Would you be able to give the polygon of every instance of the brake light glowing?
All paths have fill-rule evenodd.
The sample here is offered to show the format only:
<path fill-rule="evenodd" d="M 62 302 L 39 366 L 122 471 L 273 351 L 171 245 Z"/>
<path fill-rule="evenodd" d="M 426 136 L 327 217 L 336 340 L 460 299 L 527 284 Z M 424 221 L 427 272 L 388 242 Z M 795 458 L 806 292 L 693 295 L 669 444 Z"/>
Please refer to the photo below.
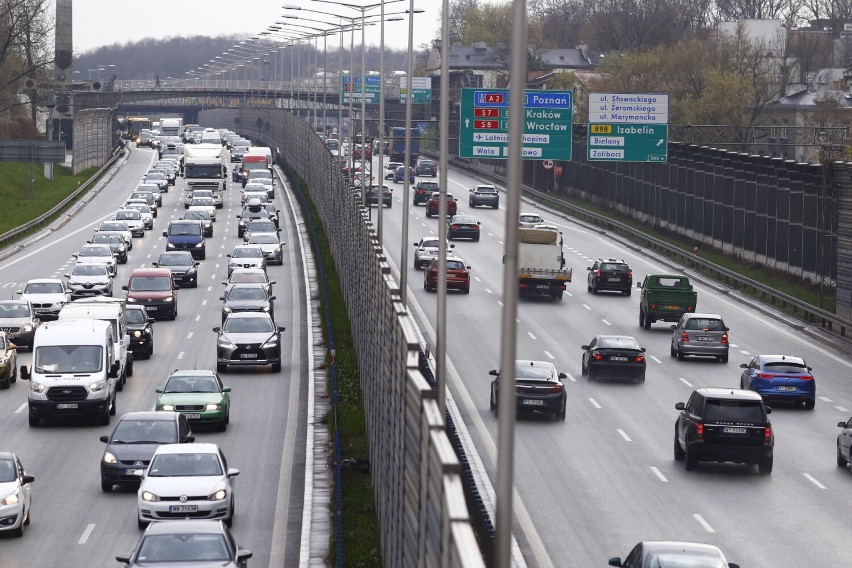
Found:
<path fill-rule="evenodd" d="M 564 386 L 560 383 L 555 385 L 550 389 L 550 393 L 559 393 L 563 391 Z"/>
<path fill-rule="evenodd" d="M 454 224 L 453 224 L 448 228 L 453 229 L 458 229 L 459 227 L 458 225 Z"/>
<path fill-rule="evenodd" d="M 814 379 L 814 378 L 811 374 L 800 377 L 801 380 L 809 381 Z"/>
<path fill-rule="evenodd" d="M 722 335 L 721 342 L 723 344 L 727 344 L 728 342 L 728 336 L 726 333 Z"/>
<path fill-rule="evenodd" d="M 765 379 L 770 379 L 775 377 L 776 376 L 772 374 L 762 373 L 758 373 L 757 376 L 758 378 Z"/>
<path fill-rule="evenodd" d="M 703 439 L 704 430 L 704 426 L 702 423 L 698 423 L 697 425 L 696 423 L 696 437 L 700 439 Z"/>
<path fill-rule="evenodd" d="M 644 355 L 638 355 L 635 357 L 635 361 L 638 362 L 643 362 L 645 359 Z"/>
<path fill-rule="evenodd" d="M 690 341 L 689 340 L 689 336 L 687 332 L 685 331 L 683 331 L 681 337 L 681 341 L 686 342 Z"/>
<path fill-rule="evenodd" d="M 766 442 L 770 442 L 772 435 L 772 431 L 771 426 L 766 426 L 764 430 L 764 438 Z"/>
<path fill-rule="evenodd" d="M 596 351 L 592 353 L 594 360 L 598 361 L 603 359 L 603 357 L 601 353 Z"/>

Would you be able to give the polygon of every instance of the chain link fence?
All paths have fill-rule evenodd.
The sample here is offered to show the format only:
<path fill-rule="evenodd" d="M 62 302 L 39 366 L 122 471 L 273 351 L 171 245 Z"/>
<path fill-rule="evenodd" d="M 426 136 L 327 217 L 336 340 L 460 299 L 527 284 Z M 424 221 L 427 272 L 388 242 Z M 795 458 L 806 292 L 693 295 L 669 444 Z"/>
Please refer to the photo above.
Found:
<path fill-rule="evenodd" d="M 116 108 L 93 108 L 80 110 L 75 114 L 73 128 L 73 173 L 76 174 L 92 166 L 100 167 L 110 159 L 113 151 L 119 143 L 115 121 Z"/>
<path fill-rule="evenodd" d="M 400 293 L 362 200 L 346 186 L 337 162 L 308 124 L 283 111 L 271 109 L 219 109 L 200 112 L 199 123 L 219 128 L 229 128 L 271 147 L 290 174 L 305 181 L 328 238 L 353 327 L 370 448 L 370 456 L 385 567 L 472 567 L 485 566 L 465 497 L 465 471 L 448 433 L 445 417 L 441 415 L 433 389 L 421 370 L 422 352 L 419 334 L 400 299 Z"/>

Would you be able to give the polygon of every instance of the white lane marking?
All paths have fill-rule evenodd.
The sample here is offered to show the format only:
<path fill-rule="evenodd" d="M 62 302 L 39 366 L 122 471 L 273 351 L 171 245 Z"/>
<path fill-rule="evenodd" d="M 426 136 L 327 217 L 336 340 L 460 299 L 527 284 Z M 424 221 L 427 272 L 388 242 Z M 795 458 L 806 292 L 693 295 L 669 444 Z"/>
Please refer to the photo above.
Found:
<path fill-rule="evenodd" d="M 202 305 L 206 305 L 207 303 L 207 299 L 205 299 L 202 301 Z"/>
<path fill-rule="evenodd" d="M 499 241 L 498 239 L 498 244 L 502 245 L 506 244 L 502 241 Z"/>
<path fill-rule="evenodd" d="M 502 301 L 498 300 L 498 302 L 497 302 L 500 307 L 503 307 L 503 305 Z"/>
<path fill-rule="evenodd" d="M 529 337 L 534 340 L 536 340 L 537 339 L 535 335 L 533 333 L 529 332 L 527 332 Z"/>
<path fill-rule="evenodd" d="M 744 350 L 740 350 L 740 353 L 744 355 L 750 355 L 750 352 Z"/>
<path fill-rule="evenodd" d="M 651 355 L 650 358 L 656 362 L 656 363 L 661 364 L 661 360 L 659 359 L 655 356 Z"/>
<path fill-rule="evenodd" d="M 649 467 L 652 471 L 662 482 L 667 483 L 668 481 L 667 479 L 661 472 L 657 467 L 653 466 Z"/>
<path fill-rule="evenodd" d="M 178 359 L 182 359 L 184 355 L 184 352 L 182 351 L 178 353 L 177 358 Z"/>
<path fill-rule="evenodd" d="M 16 414 L 20 413 L 29 406 L 27 402 L 23 403 L 17 408 L 15 412 Z"/>
<path fill-rule="evenodd" d="M 568 295 L 569 297 L 573 297 L 573 294 L 572 294 L 566 290 L 564 293 Z"/>
<path fill-rule="evenodd" d="M 211 274 L 211 279 L 215 279 L 214 280 L 216 279 L 216 275 L 214 273 L 212 276 Z"/>
<path fill-rule="evenodd" d="M 848 409 L 842 406 L 834 406 L 834 408 L 841 412 L 846 413 L 850 412 L 849 411 Z"/>
<path fill-rule="evenodd" d="M 829 403 L 834 402 L 832 401 L 833 400 L 823 396 L 817 397 L 824 402 Z"/>
<path fill-rule="evenodd" d="M 201 316 L 199 315 L 201 314 L 197 314 L 195 320 L 196 322 L 200 321 Z"/>
<path fill-rule="evenodd" d="M 617 432 L 623 437 L 625 441 L 630 442 L 632 441 L 630 437 L 621 429 L 617 429 Z"/>
<path fill-rule="evenodd" d="M 194 332 L 189 332 L 187 336 L 187 339 L 191 339 L 194 334 Z"/>
<path fill-rule="evenodd" d="M 477 277 L 475 275 L 474 279 L 478 282 L 482 281 Z"/>
<path fill-rule="evenodd" d="M 593 406 L 598 409 L 600 409 L 602 408 L 598 402 L 594 399 L 592 398 L 590 398 L 588 399 Z"/>
<path fill-rule="evenodd" d="M 568 378 L 571 382 L 576 382 L 576 381 L 575 377 L 571 374 L 570 373 L 566 373 L 566 374 Z"/>
<path fill-rule="evenodd" d="M 83 532 L 79 540 L 78 539 L 78 544 L 85 544 L 94 529 L 96 525 L 95 523 L 90 523 Z"/>
<path fill-rule="evenodd" d="M 492 290 L 488 288 L 485 289 L 487 293 L 492 294 L 493 294 Z"/>
<path fill-rule="evenodd" d="M 730 344 L 729 346 L 732 348 L 737 348 L 740 347 L 736 344 Z"/>
<path fill-rule="evenodd" d="M 591 311 L 591 310 L 590 306 L 586 305 L 587 304 L 582 304 L 584 308 L 590 311 Z"/>
<path fill-rule="evenodd" d="M 551 359 L 555 359 L 555 356 L 550 353 L 549 351 L 545 350 L 544 353 Z"/>
<path fill-rule="evenodd" d="M 600 320 L 606 325 L 611 326 L 612 324 L 605 319 Z"/>
<path fill-rule="evenodd" d="M 710 533 L 714 533 L 716 532 L 703 517 L 699 514 L 693 514 L 693 517 L 704 527 L 706 531 Z"/>
<path fill-rule="evenodd" d="M 810 481 L 819 488 L 825 490 L 827 486 L 825 486 L 815 479 L 814 477 L 807 473 L 803 473 L 804 477 Z"/>
<path fill-rule="evenodd" d="M 683 377 L 679 377 L 679 380 L 683 382 L 686 386 L 692 387 L 693 385 Z"/>

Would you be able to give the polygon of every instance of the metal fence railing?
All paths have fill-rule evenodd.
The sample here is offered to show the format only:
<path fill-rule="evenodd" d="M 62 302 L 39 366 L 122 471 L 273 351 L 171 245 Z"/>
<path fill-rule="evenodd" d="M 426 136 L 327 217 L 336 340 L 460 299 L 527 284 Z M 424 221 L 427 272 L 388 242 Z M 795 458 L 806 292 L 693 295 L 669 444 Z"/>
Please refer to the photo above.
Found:
<path fill-rule="evenodd" d="M 108 161 L 113 150 L 117 146 L 116 131 L 113 125 L 116 112 L 116 108 L 94 108 L 80 110 L 75 114 L 73 132 L 73 172 L 76 174 L 90 167 L 103 165 Z"/>
<path fill-rule="evenodd" d="M 367 213 L 359 199 L 344 184 L 338 165 L 308 124 L 286 112 L 273 109 L 220 109 L 200 112 L 199 122 L 213 127 L 229 128 L 273 148 L 290 174 L 304 180 L 326 232 L 352 325 L 364 403 L 377 511 L 381 526 L 381 541 L 384 565 L 391 567 L 439 566 L 448 568 L 485 566 L 465 496 L 463 465 L 448 436 L 445 417 L 440 414 L 435 395 L 420 367 L 422 347 L 418 340 L 419 335 L 400 299 L 399 291 Z"/>

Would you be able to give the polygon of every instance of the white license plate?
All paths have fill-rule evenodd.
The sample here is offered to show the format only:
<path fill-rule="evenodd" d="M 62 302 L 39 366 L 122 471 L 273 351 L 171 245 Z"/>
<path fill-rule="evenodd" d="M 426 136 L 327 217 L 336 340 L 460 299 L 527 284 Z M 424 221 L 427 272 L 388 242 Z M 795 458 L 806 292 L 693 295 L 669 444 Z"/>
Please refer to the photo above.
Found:
<path fill-rule="evenodd" d="M 779 386 L 778 389 L 780 391 L 796 391 L 797 389 L 797 387 L 793 386 Z"/>
<path fill-rule="evenodd" d="M 616 277 L 615 277 L 608 278 L 608 281 L 611 282 L 617 282 L 621 280 L 620 278 Z"/>
<path fill-rule="evenodd" d="M 200 419 L 202 414 L 198 413 L 184 413 L 184 416 L 189 420 L 196 419 Z"/>
<path fill-rule="evenodd" d="M 729 434 L 744 434 L 748 431 L 747 430 L 746 428 L 732 427 L 724 427 L 722 432 Z"/>
<path fill-rule="evenodd" d="M 536 289 L 545 289 L 543 290 L 549 289 L 550 286 L 545 284 L 546 285 L 536 285 Z"/>
<path fill-rule="evenodd" d="M 699 336 L 695 338 L 698 341 L 704 341 L 708 342 L 713 341 L 713 337 Z"/>
<path fill-rule="evenodd" d="M 539 399 L 526 399 L 522 401 L 522 405 L 541 406 L 544 404 L 544 401 Z"/>
<path fill-rule="evenodd" d="M 144 469 L 125 469 L 125 475 L 130 475 L 139 476 L 143 475 L 144 471 Z"/>
<path fill-rule="evenodd" d="M 173 505 L 169 507 L 169 513 L 194 513 L 198 511 L 198 505 Z"/>
<path fill-rule="evenodd" d="M 610 358 L 610 360 L 615 361 L 628 361 L 628 357 L 618 356 L 614 356 Z"/>
<path fill-rule="evenodd" d="M 157 306 L 144 306 L 145 310 L 148 311 L 155 311 L 158 309 Z"/>
<path fill-rule="evenodd" d="M 57 410 L 58 409 L 75 409 L 79 408 L 79 404 L 77 403 L 60 403 L 56 405 Z"/>
<path fill-rule="evenodd" d="M 254 359 L 258 358 L 258 354 L 254 353 L 244 353 L 239 356 L 243 359 Z"/>

